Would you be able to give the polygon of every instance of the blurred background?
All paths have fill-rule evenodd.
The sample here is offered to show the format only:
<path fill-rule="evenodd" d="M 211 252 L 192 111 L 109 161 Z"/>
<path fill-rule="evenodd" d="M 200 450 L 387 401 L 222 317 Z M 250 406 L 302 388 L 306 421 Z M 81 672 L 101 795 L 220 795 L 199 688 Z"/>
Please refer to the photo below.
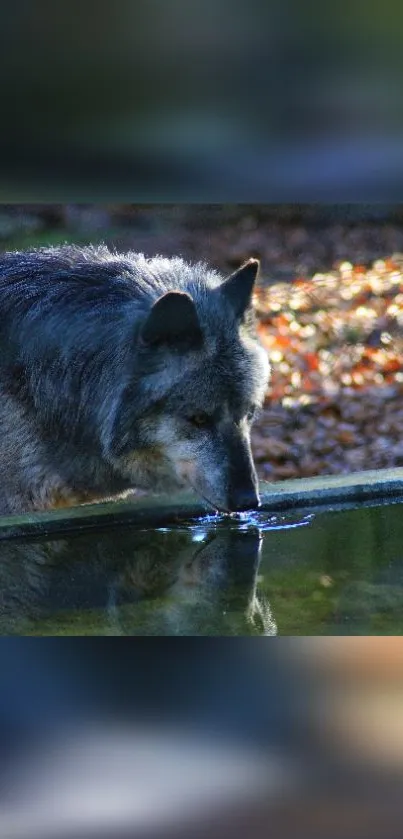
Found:
<path fill-rule="evenodd" d="M 162 645 L 151 654 L 138 646 L 138 639 L 120 639 L 119 645 L 106 638 L 58 641 L 43 639 L 39 646 L 33 639 L 4 639 L 0 647 L 0 665 L 7 674 L 0 702 L 2 749 L 0 824 L 3 839 L 62 839 L 111 836 L 134 837 L 264 837 L 269 832 L 278 837 L 397 837 L 401 823 L 401 778 L 403 759 L 401 724 L 403 646 L 400 638 L 278 639 L 276 645 L 256 644 L 200 639 L 197 652 L 189 642 L 168 652 Z"/>
<path fill-rule="evenodd" d="M 173 0 L 168 5 L 161 0 L 120 1 L 115 7 L 98 0 L 58 2 L 1 2 L 0 53 L 2 130 L 0 140 L 1 193 L 4 200 L 89 200 L 100 197 L 158 201 L 395 201 L 401 199 L 403 182 L 401 14 L 399 4 L 365 4 L 360 0 L 328 6 L 318 3 L 279 2 L 212 0 Z"/>
<path fill-rule="evenodd" d="M 114 248 L 170 256 L 179 254 L 191 261 L 204 260 L 227 275 L 252 255 L 261 259 L 261 270 L 254 300 L 259 336 L 272 362 L 272 376 L 264 409 L 253 429 L 253 450 L 260 478 L 271 481 L 403 466 L 403 205 L 369 204 L 167 204 L 99 203 L 71 203 L 0 204 L 0 248 L 4 250 L 72 242 L 83 244 L 103 242 Z"/>

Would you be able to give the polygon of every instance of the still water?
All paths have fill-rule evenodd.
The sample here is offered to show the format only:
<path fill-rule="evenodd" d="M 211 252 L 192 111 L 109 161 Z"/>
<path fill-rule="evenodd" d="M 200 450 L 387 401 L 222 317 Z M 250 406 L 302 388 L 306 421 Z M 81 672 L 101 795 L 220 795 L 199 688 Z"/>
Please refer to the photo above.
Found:
<path fill-rule="evenodd" d="M 230 635 L 234 636 L 384 634 L 403 635 L 403 505 L 398 503 L 353 509 L 277 514 L 260 513 L 231 519 L 211 516 L 176 527 L 141 530 L 128 526 L 82 535 L 40 541 L 32 539 L 0 543 L 0 635 L 108 636 L 113 635 Z"/>

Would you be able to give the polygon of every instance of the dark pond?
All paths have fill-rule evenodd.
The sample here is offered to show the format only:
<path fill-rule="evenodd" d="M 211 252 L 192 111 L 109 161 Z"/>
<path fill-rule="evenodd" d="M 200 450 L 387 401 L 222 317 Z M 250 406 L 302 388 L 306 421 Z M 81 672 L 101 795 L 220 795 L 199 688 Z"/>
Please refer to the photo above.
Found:
<path fill-rule="evenodd" d="M 3 541 L 0 545 L 0 635 L 270 635 L 403 634 L 403 520 L 402 503 L 320 512 L 310 511 L 272 515 L 265 513 L 231 519 L 210 516 L 185 526 L 142 530 L 127 526 L 78 536 L 38 540 Z"/>

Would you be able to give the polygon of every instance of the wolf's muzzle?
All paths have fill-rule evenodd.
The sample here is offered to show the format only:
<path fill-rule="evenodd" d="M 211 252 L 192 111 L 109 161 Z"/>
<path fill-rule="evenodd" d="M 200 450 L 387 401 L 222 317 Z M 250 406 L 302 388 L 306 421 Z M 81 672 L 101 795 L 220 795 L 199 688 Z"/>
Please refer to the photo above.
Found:
<path fill-rule="evenodd" d="M 260 499 L 256 491 L 252 489 L 243 489 L 230 495 L 229 501 L 229 505 L 231 512 L 239 512 L 256 509 L 260 506 Z"/>

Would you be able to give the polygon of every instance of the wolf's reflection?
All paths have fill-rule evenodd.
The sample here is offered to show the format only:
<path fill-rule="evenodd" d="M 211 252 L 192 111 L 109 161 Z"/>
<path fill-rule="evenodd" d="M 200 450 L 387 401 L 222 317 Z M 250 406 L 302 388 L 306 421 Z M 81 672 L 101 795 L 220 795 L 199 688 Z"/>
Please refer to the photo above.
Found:
<path fill-rule="evenodd" d="M 224 524 L 204 528 L 143 531 L 127 528 L 48 541 L 9 542 L 0 544 L 0 634 L 96 635 L 276 635 L 276 626 L 266 599 L 256 590 L 260 559 L 261 535 L 256 527 L 240 530 Z"/>

